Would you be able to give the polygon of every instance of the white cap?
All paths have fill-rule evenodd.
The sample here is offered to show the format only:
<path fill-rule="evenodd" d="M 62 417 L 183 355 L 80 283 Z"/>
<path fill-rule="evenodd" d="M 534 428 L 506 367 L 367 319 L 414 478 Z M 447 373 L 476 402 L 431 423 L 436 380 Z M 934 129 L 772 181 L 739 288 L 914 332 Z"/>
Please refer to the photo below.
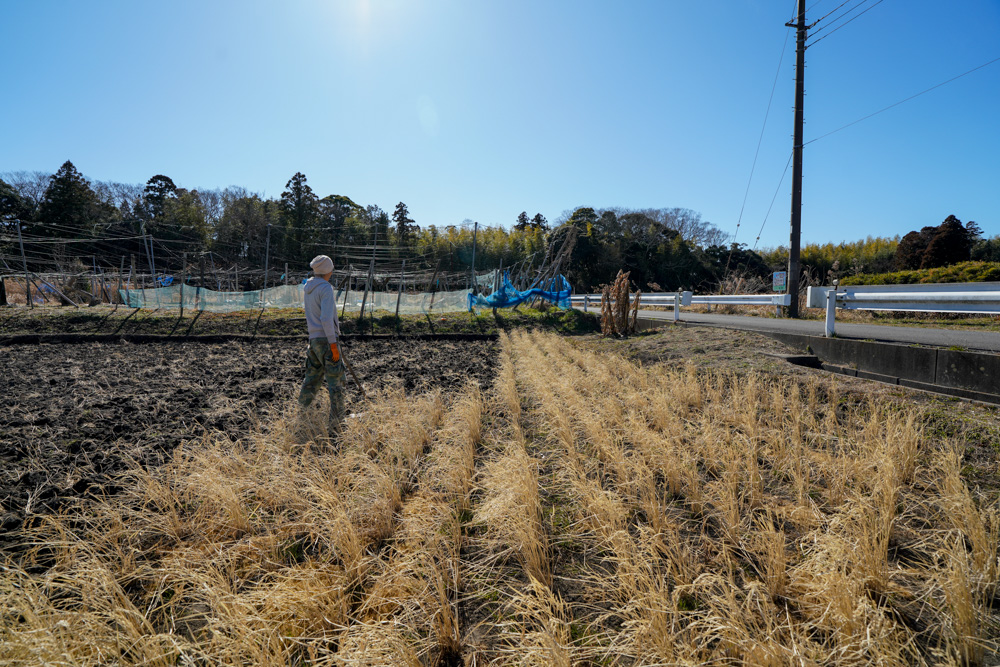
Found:
<path fill-rule="evenodd" d="M 333 267 L 334 267 L 332 259 L 328 256 L 324 255 L 319 255 L 310 262 L 310 266 L 316 275 L 320 276 L 328 274 L 333 272 Z"/>

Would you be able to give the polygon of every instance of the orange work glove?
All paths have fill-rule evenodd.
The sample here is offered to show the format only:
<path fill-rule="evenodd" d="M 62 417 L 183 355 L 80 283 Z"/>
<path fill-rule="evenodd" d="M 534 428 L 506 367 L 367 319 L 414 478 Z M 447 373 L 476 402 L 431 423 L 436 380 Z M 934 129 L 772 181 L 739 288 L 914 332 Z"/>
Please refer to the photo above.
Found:
<path fill-rule="evenodd" d="M 340 352 L 339 348 L 338 343 L 335 342 L 330 344 L 330 348 L 333 360 L 335 363 L 340 361 Z"/>

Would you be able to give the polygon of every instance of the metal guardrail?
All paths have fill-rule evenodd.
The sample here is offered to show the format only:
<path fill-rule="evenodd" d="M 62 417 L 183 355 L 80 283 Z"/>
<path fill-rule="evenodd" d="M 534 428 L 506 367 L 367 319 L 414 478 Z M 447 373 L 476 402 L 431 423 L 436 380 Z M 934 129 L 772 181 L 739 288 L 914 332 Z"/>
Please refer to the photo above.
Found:
<path fill-rule="evenodd" d="M 682 305 L 762 305 L 789 306 L 791 302 L 791 295 L 787 294 L 728 295 L 695 295 L 690 292 L 683 292 Z"/>
<path fill-rule="evenodd" d="M 689 291 L 672 293 L 663 293 L 643 294 L 639 297 L 641 304 L 648 305 L 673 307 L 673 321 L 679 321 L 680 306 L 699 305 L 763 305 L 786 306 L 790 305 L 790 294 L 726 295 L 696 295 Z M 571 295 L 571 304 L 583 304 L 583 311 L 588 312 L 591 305 L 601 305 L 602 295 L 598 294 Z M 634 302 L 634 296 L 630 295 L 630 303 Z"/>
<path fill-rule="evenodd" d="M 1000 282 L 892 285 L 829 286 L 811 287 L 807 289 L 806 307 L 826 309 L 824 333 L 827 338 L 835 335 L 835 308 L 847 310 L 872 310 L 970 314 L 989 314 L 1000 315 Z M 673 307 L 673 321 L 678 321 L 681 306 L 696 305 L 759 305 L 790 306 L 790 294 L 726 295 L 696 295 L 689 291 L 673 293 L 641 294 L 641 304 Z M 593 305 L 600 305 L 602 296 L 598 294 L 572 295 L 571 302 L 575 305 L 582 304 L 585 312 Z"/>
<path fill-rule="evenodd" d="M 980 283 L 958 283 L 936 284 L 839 286 L 808 287 L 806 304 L 809 308 L 826 308 L 825 337 L 835 336 L 835 312 L 838 307 L 845 310 L 874 310 L 968 314 L 1000 314 L 1000 283 L 996 282 Z"/>

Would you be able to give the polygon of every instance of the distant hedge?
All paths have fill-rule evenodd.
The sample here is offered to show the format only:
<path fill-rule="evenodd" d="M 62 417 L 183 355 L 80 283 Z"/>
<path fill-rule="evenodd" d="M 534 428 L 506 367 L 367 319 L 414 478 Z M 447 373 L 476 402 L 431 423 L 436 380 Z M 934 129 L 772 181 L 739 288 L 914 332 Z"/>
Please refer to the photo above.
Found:
<path fill-rule="evenodd" d="M 928 269 L 899 271 L 890 273 L 868 274 L 863 273 L 845 277 L 839 283 L 843 285 L 876 285 L 938 283 L 984 282 L 1000 281 L 1000 262 L 968 261 L 947 266 Z"/>

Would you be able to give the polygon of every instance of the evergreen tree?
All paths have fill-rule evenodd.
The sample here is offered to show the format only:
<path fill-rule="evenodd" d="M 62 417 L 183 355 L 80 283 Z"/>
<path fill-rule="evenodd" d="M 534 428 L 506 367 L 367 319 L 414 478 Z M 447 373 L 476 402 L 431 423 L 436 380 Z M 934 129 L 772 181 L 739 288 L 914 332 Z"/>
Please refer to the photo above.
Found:
<path fill-rule="evenodd" d="M 1000 236 L 995 236 L 989 239 L 981 239 L 976 242 L 973 248 L 972 255 L 972 259 L 976 261 L 1000 262 Z"/>
<path fill-rule="evenodd" d="M 143 191 L 143 202 L 146 216 L 154 219 L 163 215 L 167 201 L 177 197 L 177 187 L 170 177 L 158 174 L 148 180 Z"/>
<path fill-rule="evenodd" d="M 258 267 L 263 265 L 265 252 L 267 224 L 277 222 L 273 214 L 276 208 L 273 204 L 267 205 L 257 194 L 250 194 L 241 189 L 233 189 L 224 195 L 226 201 L 224 211 L 215 231 L 215 236 L 211 244 L 212 251 L 222 257 L 225 261 Z"/>
<path fill-rule="evenodd" d="M 525 210 L 518 215 L 514 229 L 518 231 L 523 231 L 527 229 L 529 225 L 529 219 Z"/>
<path fill-rule="evenodd" d="M 329 195 L 318 201 L 318 209 L 319 221 L 322 228 L 329 230 L 328 238 L 335 248 L 345 242 L 345 235 L 347 231 L 347 219 L 357 215 L 362 208 L 348 197 L 340 195 Z"/>
<path fill-rule="evenodd" d="M 93 232 L 97 224 L 110 212 L 105 210 L 89 183 L 80 173 L 70 161 L 66 161 L 51 178 L 38 211 L 38 222 L 30 227 L 31 234 L 55 237 L 79 237 L 88 235 Z"/>
<path fill-rule="evenodd" d="M 281 197 L 281 208 L 286 234 L 285 251 L 288 257 L 303 258 L 315 249 L 310 244 L 320 242 L 318 235 L 318 198 L 308 184 L 306 176 L 299 171 L 286 184 L 286 188 Z"/>
<path fill-rule="evenodd" d="M 20 195 L 14 187 L 0 179 L 0 231 L 8 234 L 11 240 L 8 244 L 0 240 L 0 252 L 6 254 L 11 253 L 14 247 L 14 238 L 17 233 L 16 220 L 21 220 L 25 218 L 25 207 Z M 0 305 L 6 302 L 4 296 L 0 301 Z M 2 288 L 2 281 L 0 281 L 0 288 Z"/>
<path fill-rule="evenodd" d="M 919 269 L 924 259 L 924 255 L 929 244 L 937 230 L 937 227 L 927 226 L 918 231 L 911 231 L 902 238 L 898 244 L 894 258 L 894 263 L 897 270 L 912 270 Z"/>
<path fill-rule="evenodd" d="M 532 228 L 541 230 L 545 231 L 549 229 L 548 228 L 547 220 L 541 213 L 537 213 L 532 219 L 530 225 Z"/>
<path fill-rule="evenodd" d="M 210 232 L 207 224 L 205 207 L 198 192 L 179 188 L 174 191 L 174 196 L 165 199 L 160 216 L 153 221 L 150 231 L 157 239 L 182 241 L 189 243 L 182 249 L 190 252 L 199 252 L 205 249 L 209 240 Z"/>
<path fill-rule="evenodd" d="M 404 202 L 399 202 L 396 206 L 391 220 L 395 223 L 397 244 L 401 247 L 406 247 L 412 244 L 414 229 L 414 220 L 409 217 L 409 213 L 407 207 Z"/>
<path fill-rule="evenodd" d="M 27 213 L 25 203 L 15 188 L 0 178 L 0 220 L 24 219 Z"/>
<path fill-rule="evenodd" d="M 920 268 L 925 269 L 946 266 L 970 259 L 973 241 L 970 237 L 970 233 L 954 215 L 949 215 L 943 223 L 938 226 L 924 253 Z"/>
<path fill-rule="evenodd" d="M 939 226 L 925 226 L 919 232 L 913 231 L 905 235 L 900 241 L 895 251 L 894 262 L 896 270 L 911 270 L 941 267 L 964 261 L 968 261 L 971 257 L 972 249 L 981 234 L 979 226 L 973 222 L 963 226 L 960 220 L 953 215 L 949 215 Z"/>

